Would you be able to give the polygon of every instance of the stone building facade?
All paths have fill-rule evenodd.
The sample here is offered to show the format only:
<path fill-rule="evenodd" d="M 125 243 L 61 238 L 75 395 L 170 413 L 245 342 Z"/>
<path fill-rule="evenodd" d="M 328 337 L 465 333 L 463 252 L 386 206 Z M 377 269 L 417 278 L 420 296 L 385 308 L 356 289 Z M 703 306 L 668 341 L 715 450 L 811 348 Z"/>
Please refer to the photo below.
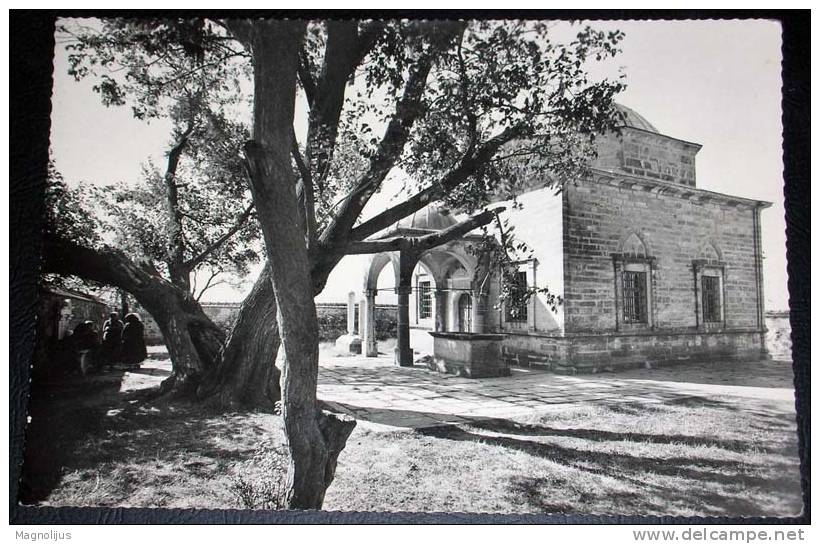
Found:
<path fill-rule="evenodd" d="M 504 352 L 511 363 L 569 371 L 594 371 L 622 366 L 661 364 L 672 361 L 756 358 L 765 354 L 765 343 L 760 212 L 771 204 L 696 188 L 695 157 L 701 146 L 664 135 L 633 111 L 623 107 L 627 120 L 619 136 L 607 135 L 599 142 L 599 155 L 586 178 L 570 184 L 544 209 L 560 210 L 560 253 L 555 242 L 546 245 L 522 233 L 535 231 L 542 222 L 526 206 L 513 220 L 520 237 L 537 246 L 536 261 L 545 262 L 546 274 L 540 274 L 537 262 L 529 263 L 528 282 L 532 285 L 558 285 L 565 302 L 544 325 L 537 322 L 538 315 L 547 313 L 538 297 L 531 298 L 527 324 L 509 323 L 499 311 L 496 329 L 507 333 Z M 551 198 L 536 189 L 530 196 L 531 200 Z M 542 282 L 539 277 L 561 278 L 556 283 Z"/>
<path fill-rule="evenodd" d="M 363 296 L 377 292 L 379 271 L 390 261 L 394 266 L 394 285 L 399 298 L 399 345 L 404 325 L 441 331 L 504 332 L 503 357 L 512 364 L 570 372 L 590 372 L 639 365 L 657 365 L 678 361 L 757 358 L 765 356 L 765 341 L 760 214 L 770 203 L 698 189 L 695 164 L 700 145 L 664 135 L 637 113 L 622 106 L 625 122 L 619 133 L 599 136 L 598 155 L 587 176 L 566 185 L 559 194 L 534 180 L 531 190 L 518 198 L 522 208 L 508 206 L 506 214 L 518 237 L 533 250 L 533 257 L 518 263 L 521 284 L 547 288 L 564 299 L 554 310 L 540 293 L 514 309 L 498 303 L 499 282 L 479 282 L 478 262 L 464 246 L 468 239 L 413 257 L 408 267 L 406 256 L 382 254 L 372 257 L 366 268 Z M 431 206 L 392 228 L 384 236 L 425 233 L 446 228 L 458 222 L 451 214 Z M 407 353 L 396 360 L 407 365 Z M 367 352 L 377 352 L 372 341 Z"/>

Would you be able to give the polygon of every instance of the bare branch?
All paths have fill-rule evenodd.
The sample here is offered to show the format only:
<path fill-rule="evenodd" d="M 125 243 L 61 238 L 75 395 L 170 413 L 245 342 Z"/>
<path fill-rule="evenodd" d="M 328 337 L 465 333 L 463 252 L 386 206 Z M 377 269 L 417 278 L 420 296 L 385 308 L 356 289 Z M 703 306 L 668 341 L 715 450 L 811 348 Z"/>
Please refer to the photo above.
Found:
<path fill-rule="evenodd" d="M 307 94 L 313 93 L 313 98 L 308 97 L 310 108 L 306 149 L 307 162 L 314 176 L 315 186 L 322 192 L 336 144 L 339 123 L 347 84 L 366 55 L 371 51 L 382 31 L 383 23 L 371 21 L 359 35 L 357 21 L 336 21 L 332 20 L 327 22 L 327 42 L 321 70 L 318 79 L 314 81 L 309 71 L 307 60 L 300 56 L 298 73 L 302 81 L 303 72 L 308 85 L 302 84 Z"/>
<path fill-rule="evenodd" d="M 490 210 L 486 210 L 442 231 L 422 236 L 414 237 L 399 236 L 386 239 L 369 240 L 352 242 L 345 250 L 345 254 L 369 254 L 390 251 L 399 251 L 422 252 L 459 238 L 475 229 L 490 223 L 498 213 L 504 211 L 503 206 Z"/>
<path fill-rule="evenodd" d="M 305 48 L 303 47 L 299 53 L 297 69 L 297 74 L 301 85 L 305 93 L 309 107 L 312 109 L 316 98 L 316 84 L 315 79 L 311 71 L 310 65 Z"/>
<path fill-rule="evenodd" d="M 457 23 L 438 29 L 434 42 L 419 58 L 411 71 L 402 96 L 397 105 L 393 116 L 366 173 L 359 178 L 351 197 L 344 202 L 339 211 L 321 235 L 320 240 L 324 245 L 344 245 L 352 228 L 364 207 L 399 159 L 409 138 L 411 128 L 417 119 L 426 112 L 421 103 L 427 78 L 438 53 L 449 45 L 450 41 L 464 24 Z"/>
<path fill-rule="evenodd" d="M 291 156 L 292 155 L 300 173 L 300 181 L 297 187 L 297 198 L 298 204 L 303 211 L 302 215 L 303 217 L 306 242 L 309 251 L 315 246 L 317 231 L 315 212 L 314 191 L 312 177 L 310 171 L 304 161 L 298 146 L 295 131 L 292 134 Z"/>
<path fill-rule="evenodd" d="M 247 207 L 237 219 L 233 226 L 221 236 L 211 243 L 206 246 L 198 255 L 185 262 L 186 267 L 191 270 L 203 262 L 209 256 L 218 249 L 228 240 L 244 227 L 254 208 L 253 202 L 247 206 Z"/>
<path fill-rule="evenodd" d="M 172 278 L 178 274 L 184 274 L 183 267 L 184 261 L 185 239 L 182 226 L 182 215 L 179 206 L 178 188 L 175 177 L 181 156 L 188 142 L 188 138 L 194 129 L 194 123 L 192 118 L 176 143 L 169 152 L 167 168 L 163 179 L 166 191 L 165 197 L 166 211 L 168 222 L 168 263 Z"/>
<path fill-rule="evenodd" d="M 526 128 L 522 124 L 507 128 L 499 134 L 483 143 L 473 155 L 463 158 L 459 165 L 434 184 L 426 188 L 400 203 L 380 213 L 354 229 L 351 234 L 351 240 L 362 240 L 388 227 L 397 221 L 442 198 L 449 192 L 465 181 L 483 164 L 492 159 L 493 155 L 506 143 L 526 134 Z"/>
<path fill-rule="evenodd" d="M 199 302 L 202 296 L 208 289 L 217 285 L 227 283 L 223 280 L 216 282 L 212 281 L 223 271 L 217 270 L 213 271 L 200 292 L 195 296 L 195 301 Z"/>

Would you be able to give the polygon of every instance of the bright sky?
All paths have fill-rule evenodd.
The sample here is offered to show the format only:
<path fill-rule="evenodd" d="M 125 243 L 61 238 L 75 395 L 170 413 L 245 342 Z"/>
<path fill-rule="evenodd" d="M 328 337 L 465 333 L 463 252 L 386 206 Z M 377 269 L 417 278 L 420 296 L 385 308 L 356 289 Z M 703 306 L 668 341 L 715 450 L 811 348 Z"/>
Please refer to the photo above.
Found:
<path fill-rule="evenodd" d="M 617 100 L 643 115 L 664 134 L 704 145 L 697 158 L 697 185 L 704 189 L 773 202 L 773 206 L 763 212 L 763 237 L 766 308 L 788 309 L 781 149 L 780 70 L 780 25 L 774 21 L 631 21 L 592 23 L 599 28 L 624 30 L 623 54 L 592 71 L 593 76 L 614 76 L 621 66 L 627 76 L 627 89 Z M 133 120 L 129 108 L 104 108 L 86 80 L 78 84 L 66 74 L 67 64 L 65 51 L 56 50 L 52 126 L 52 147 L 57 166 L 67 180 L 106 184 L 119 180 L 138 180 L 141 163 L 151 157 L 161 164 L 169 139 L 169 126 L 161 121 L 147 124 Z M 205 293 L 206 300 L 241 300 L 244 294 L 224 285 Z M 556 36 L 569 36 L 568 25 L 556 25 Z M 360 286 L 361 278 L 355 278 L 355 287 Z M 334 298 L 345 300 L 345 292 Z"/>

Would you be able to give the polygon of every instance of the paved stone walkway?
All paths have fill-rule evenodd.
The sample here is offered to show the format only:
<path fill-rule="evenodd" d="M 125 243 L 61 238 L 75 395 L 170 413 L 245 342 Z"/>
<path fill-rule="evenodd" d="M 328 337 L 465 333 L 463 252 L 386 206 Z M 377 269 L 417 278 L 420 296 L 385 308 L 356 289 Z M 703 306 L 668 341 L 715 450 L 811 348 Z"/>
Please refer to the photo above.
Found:
<path fill-rule="evenodd" d="M 769 362 L 751 363 L 729 363 L 722 365 L 700 365 L 690 368 L 680 366 L 658 369 L 571 376 L 535 370 L 513 368 L 511 377 L 476 379 L 463 378 L 431 371 L 424 367 L 401 368 L 393 365 L 391 356 L 384 355 L 377 358 L 354 357 L 324 357 L 320 364 L 318 394 L 329 408 L 348 414 L 374 430 L 394 430 L 398 428 L 419 428 L 478 419 L 519 416 L 564 409 L 580 403 L 638 403 L 645 404 L 683 401 L 704 402 L 715 398 L 739 401 L 743 398 L 783 402 L 793 401 L 794 393 L 789 384 L 790 367 Z M 760 377 L 753 385 L 743 385 L 749 376 Z"/>

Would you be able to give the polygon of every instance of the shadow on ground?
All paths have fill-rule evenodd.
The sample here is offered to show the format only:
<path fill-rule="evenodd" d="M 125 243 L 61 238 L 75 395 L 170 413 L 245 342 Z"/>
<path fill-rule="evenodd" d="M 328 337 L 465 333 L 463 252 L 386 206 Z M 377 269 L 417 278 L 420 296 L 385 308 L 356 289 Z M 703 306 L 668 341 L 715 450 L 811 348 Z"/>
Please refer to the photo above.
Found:
<path fill-rule="evenodd" d="M 453 414 L 384 409 L 376 411 L 345 404 L 345 409 L 372 423 L 392 425 L 397 428 L 426 419 L 439 423 L 413 429 L 417 436 L 466 444 L 456 455 L 466 464 L 477 462 L 472 457 L 484 458 L 476 463 L 487 473 L 505 469 L 493 466 L 492 459 L 510 458 L 510 463 L 522 463 L 520 453 L 529 461 L 507 478 L 498 478 L 511 503 L 522 503 L 523 510 L 550 513 L 638 514 L 663 513 L 740 516 L 797 515 L 801 507 L 798 456 L 793 424 L 783 412 L 765 405 L 745 412 L 737 403 L 703 398 L 687 398 L 705 417 L 704 434 L 686 434 L 671 426 L 664 431 L 641 430 L 642 425 L 626 426 L 640 412 L 644 418 L 658 417 L 673 422 L 680 412 L 688 410 L 687 403 L 674 401 L 649 407 L 637 401 L 597 406 L 591 417 L 569 418 L 556 414 L 536 416 L 525 422 L 510 419 L 461 416 L 448 423 Z M 709 434 L 710 417 L 724 425 L 740 419 L 748 419 L 749 433 L 741 429 L 727 436 Z M 408 460 L 418 464 L 431 461 L 408 455 Z M 453 461 L 448 459 L 448 470 L 453 470 Z"/>
<path fill-rule="evenodd" d="M 27 427 L 19 500 L 22 504 L 38 504 L 61 494 L 67 476 L 84 480 L 95 478 L 99 481 L 106 471 L 116 470 L 116 485 L 105 492 L 97 486 L 71 486 L 88 490 L 88 497 L 76 497 L 82 504 L 103 505 L 119 505 L 121 499 L 144 488 L 145 493 L 153 489 L 159 498 L 162 494 L 162 486 L 174 483 L 186 474 L 206 478 L 212 470 L 224 471 L 229 464 L 249 458 L 269 430 L 243 414 L 225 414 L 212 411 L 202 405 L 176 401 L 172 403 L 156 397 L 156 391 L 142 390 L 120 392 L 126 374 L 120 370 L 88 378 L 77 377 L 33 388 L 29 408 L 30 422 Z M 171 373 L 165 369 L 143 368 L 128 374 L 155 376 L 158 380 Z"/>
<path fill-rule="evenodd" d="M 105 374 L 89 378 L 71 376 L 61 380 L 42 383 L 34 382 L 28 408 L 29 422 L 26 427 L 23 463 L 19 499 L 24 504 L 36 503 L 46 498 L 61 481 L 62 467 L 71 462 L 70 457 L 81 442 L 102 428 L 108 406 L 119 403 L 118 393 L 124 375 L 123 371 L 113 371 Z"/>

